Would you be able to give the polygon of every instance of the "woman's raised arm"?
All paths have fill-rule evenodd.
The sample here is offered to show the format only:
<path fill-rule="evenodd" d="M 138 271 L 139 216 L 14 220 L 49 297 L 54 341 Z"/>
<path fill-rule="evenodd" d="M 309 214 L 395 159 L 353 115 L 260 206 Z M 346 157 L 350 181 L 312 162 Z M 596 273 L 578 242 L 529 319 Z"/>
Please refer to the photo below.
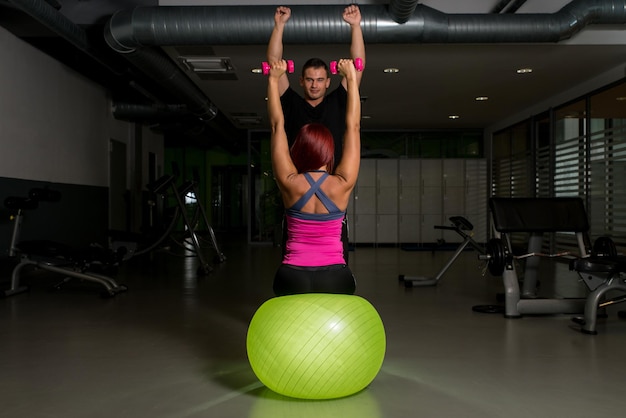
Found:
<path fill-rule="evenodd" d="M 341 159 L 335 171 L 335 175 L 341 177 L 345 182 L 350 191 L 356 182 L 358 175 L 360 163 L 360 150 L 361 146 L 360 135 L 361 106 L 359 88 L 359 82 L 353 60 L 349 59 L 343 59 L 338 62 L 338 69 L 346 81 L 347 95 L 347 103 L 345 119 L 346 123 L 346 130 L 344 135 L 343 154 Z"/>
<path fill-rule="evenodd" d="M 270 63 L 270 72 L 268 78 L 268 111 L 271 129 L 271 156 L 273 172 L 280 188 L 284 190 L 284 186 L 291 175 L 297 174 L 297 170 L 291 158 L 286 134 L 284 124 L 285 121 L 280 99 L 279 85 L 280 79 L 286 72 L 287 64 L 285 60 Z"/>

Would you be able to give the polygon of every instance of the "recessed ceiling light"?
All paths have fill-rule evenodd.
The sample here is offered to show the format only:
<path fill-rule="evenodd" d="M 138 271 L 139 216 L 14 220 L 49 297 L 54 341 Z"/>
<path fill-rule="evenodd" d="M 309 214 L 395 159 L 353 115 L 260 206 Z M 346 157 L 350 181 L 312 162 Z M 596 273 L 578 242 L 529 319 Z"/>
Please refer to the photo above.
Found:
<path fill-rule="evenodd" d="M 487 101 L 489 99 L 488 96 L 478 96 L 474 99 L 477 101 Z"/>
<path fill-rule="evenodd" d="M 449 115 L 448 118 L 454 120 L 458 119 L 461 117 L 458 115 Z"/>
<path fill-rule="evenodd" d="M 399 72 L 399 69 L 394 67 L 388 67 L 390 68 L 386 68 L 382 71 L 385 73 L 394 73 L 394 74 Z"/>
<path fill-rule="evenodd" d="M 369 115 L 362 115 L 362 119 L 371 119 L 371 116 Z"/>
<path fill-rule="evenodd" d="M 260 68 L 253 68 L 252 67 L 251 72 L 255 74 L 260 74 L 262 73 L 262 69 Z"/>
<path fill-rule="evenodd" d="M 619 96 L 621 97 L 616 97 L 616 100 L 619 101 L 626 101 L 626 96 Z"/>
<path fill-rule="evenodd" d="M 516 72 L 519 74 L 525 74 L 532 73 L 533 71 L 533 69 L 531 68 L 521 68 L 516 70 Z"/>

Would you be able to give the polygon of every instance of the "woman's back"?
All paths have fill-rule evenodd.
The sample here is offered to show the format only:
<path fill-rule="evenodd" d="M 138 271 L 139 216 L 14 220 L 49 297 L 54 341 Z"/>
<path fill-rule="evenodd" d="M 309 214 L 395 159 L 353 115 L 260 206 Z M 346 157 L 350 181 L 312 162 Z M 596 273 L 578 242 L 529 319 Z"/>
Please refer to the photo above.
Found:
<path fill-rule="evenodd" d="M 283 263 L 298 266 L 318 266 L 336 264 L 340 264 L 344 261 L 343 244 L 341 240 L 342 224 L 346 212 L 338 207 L 322 188 L 333 177 L 324 171 L 302 173 L 309 187 L 306 193 L 302 194 L 295 203 L 287 207 L 286 218 L 288 237 Z M 309 210 L 305 209 L 309 205 Z"/>
<path fill-rule="evenodd" d="M 294 175 L 283 187 L 285 191 L 282 193 L 284 206 L 289 209 L 310 190 L 310 183 L 307 179 L 305 174 L 307 174 L 314 180 L 318 180 L 324 175 L 325 171 L 316 171 Z M 346 212 L 351 192 L 355 184 L 348 184 L 337 176 L 328 174 L 323 182 L 320 186 L 320 190 L 330 199 L 339 210 Z M 329 212 L 323 202 L 318 198 L 307 199 L 309 200 L 299 209 L 303 212 L 320 214 Z"/>

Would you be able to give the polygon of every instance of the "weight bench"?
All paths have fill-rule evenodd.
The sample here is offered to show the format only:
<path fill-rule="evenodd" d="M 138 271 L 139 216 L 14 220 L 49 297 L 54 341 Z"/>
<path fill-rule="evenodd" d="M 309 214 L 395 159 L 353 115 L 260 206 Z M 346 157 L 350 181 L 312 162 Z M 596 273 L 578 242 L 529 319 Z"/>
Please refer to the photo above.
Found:
<path fill-rule="evenodd" d="M 95 247 L 77 249 L 61 243 L 47 240 L 39 240 L 19 241 L 20 228 L 23 218 L 23 211 L 36 209 L 42 201 L 54 202 L 60 199 L 60 193 L 46 188 L 35 188 L 30 190 L 29 197 L 7 197 L 4 202 L 6 208 L 16 211 L 13 230 L 10 244 L 9 255 L 18 259 L 17 265 L 13 268 L 11 276 L 11 288 L 1 292 L 0 295 L 6 297 L 26 292 L 29 288 L 21 284 L 21 274 L 24 268 L 29 266 L 65 276 L 61 282 L 53 287 L 58 288 L 73 278 L 94 283 L 104 288 L 102 295 L 108 297 L 112 297 L 127 290 L 126 285 L 119 285 L 114 279 L 94 271 L 96 267 L 100 269 L 107 264 L 116 264 L 122 254 L 118 254 Z"/>
<path fill-rule="evenodd" d="M 490 198 L 489 205 L 497 237 L 487 243 L 487 254 L 478 257 L 487 261 L 490 272 L 496 276 L 502 275 L 504 287 L 504 316 L 508 318 L 517 318 L 529 314 L 577 314 L 584 313 L 584 319 L 578 321 L 582 326 L 581 332 L 595 334 L 598 309 L 608 305 L 626 300 L 624 296 L 608 301 L 604 300 L 606 293 L 612 290 L 626 291 L 626 287 L 620 275 L 626 266 L 626 258 L 615 255 L 611 256 L 593 254 L 590 250 L 589 223 L 582 199 L 578 198 L 564 197 L 560 198 Z M 539 263 L 541 258 L 570 256 L 570 270 L 578 273 L 591 292 L 586 298 L 537 298 L 536 293 Z M 571 257 L 569 253 L 553 254 L 541 254 L 544 233 L 556 233 L 558 232 L 575 234 L 579 254 Z M 528 253 L 520 256 L 514 255 L 511 239 L 511 233 L 529 233 Z M 521 290 L 514 261 L 525 257 L 524 281 Z M 474 311 L 487 312 L 491 310 L 490 305 L 474 306 Z"/>

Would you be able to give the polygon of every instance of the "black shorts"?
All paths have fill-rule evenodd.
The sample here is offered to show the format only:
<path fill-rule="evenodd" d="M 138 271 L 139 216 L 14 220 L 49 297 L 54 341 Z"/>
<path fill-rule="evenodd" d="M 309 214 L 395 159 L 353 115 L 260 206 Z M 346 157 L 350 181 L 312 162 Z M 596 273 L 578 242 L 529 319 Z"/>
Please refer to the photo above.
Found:
<path fill-rule="evenodd" d="M 273 289 L 276 296 L 281 296 L 293 294 L 314 293 L 354 294 L 356 287 L 356 283 L 353 275 L 349 267 L 343 264 L 315 267 L 300 267 L 284 264 L 282 264 L 276 273 L 274 280 Z"/>

